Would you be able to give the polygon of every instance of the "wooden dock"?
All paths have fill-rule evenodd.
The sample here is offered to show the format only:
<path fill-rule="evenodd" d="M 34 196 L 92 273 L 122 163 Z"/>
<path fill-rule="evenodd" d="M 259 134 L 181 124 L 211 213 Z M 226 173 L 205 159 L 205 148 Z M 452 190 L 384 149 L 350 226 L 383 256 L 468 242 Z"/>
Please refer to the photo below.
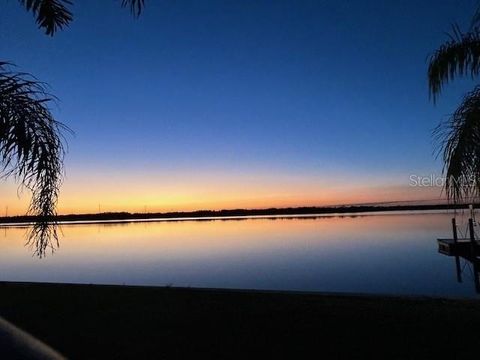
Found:
<path fill-rule="evenodd" d="M 449 256 L 460 256 L 469 258 L 473 256 L 480 256 L 480 242 L 476 239 L 473 243 L 470 239 L 437 239 L 438 245 L 438 249 L 439 253 Z"/>
<path fill-rule="evenodd" d="M 477 239 L 474 228 L 474 223 L 472 218 L 469 219 L 468 227 L 469 233 L 469 238 L 458 238 L 456 221 L 453 217 L 452 222 L 453 238 L 449 239 L 437 239 L 439 253 L 449 256 L 455 257 L 455 263 L 458 282 L 462 282 L 462 267 L 460 261 L 463 259 L 471 263 L 475 287 L 477 293 L 480 294 L 480 241 Z"/>
<path fill-rule="evenodd" d="M 469 259 L 476 259 L 480 254 L 480 241 L 475 237 L 474 223 L 472 218 L 469 219 L 468 224 L 470 238 L 458 238 L 457 227 L 455 218 L 453 218 L 452 221 L 453 238 L 447 239 L 437 239 L 438 245 L 438 249 L 439 253 L 449 256 L 460 256 Z"/>

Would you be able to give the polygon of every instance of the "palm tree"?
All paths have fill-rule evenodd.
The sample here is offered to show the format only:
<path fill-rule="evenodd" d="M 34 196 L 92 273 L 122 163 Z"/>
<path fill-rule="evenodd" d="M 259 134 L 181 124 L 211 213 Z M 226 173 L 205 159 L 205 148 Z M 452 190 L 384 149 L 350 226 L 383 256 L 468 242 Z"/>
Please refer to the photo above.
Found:
<path fill-rule="evenodd" d="M 0 174 L 4 177 L 13 177 L 33 193 L 28 213 L 35 215 L 37 219 L 28 235 L 27 243 L 33 246 L 36 255 L 43 257 L 49 247 L 53 251 L 58 245 L 57 225 L 55 219 L 58 195 L 63 176 L 64 139 L 62 133 L 67 127 L 54 119 L 49 106 L 55 98 L 47 93 L 45 84 L 38 81 L 31 75 L 15 71 L 12 64 L 0 61 Z M 74 4 L 69 0 L 18 0 L 25 9 L 33 14 L 40 29 L 44 30 L 47 35 L 52 36 L 58 31 L 69 25 L 74 18 L 68 7 Z M 139 16 L 144 7 L 144 0 L 122 0 L 121 7 L 129 7 L 134 16 Z"/>
<path fill-rule="evenodd" d="M 477 199 L 480 194 L 480 86 L 476 86 L 473 90 L 467 93 L 458 107 L 448 120 L 440 124 L 435 131 L 436 138 L 439 142 L 444 163 L 443 172 L 446 178 L 445 187 L 447 198 L 456 202 Z M 477 77 L 480 72 L 480 6 L 474 16 L 468 32 L 462 32 L 458 26 L 454 25 L 448 40 L 431 55 L 428 71 L 429 93 L 435 103 L 444 86 L 457 77 L 462 76 Z"/>

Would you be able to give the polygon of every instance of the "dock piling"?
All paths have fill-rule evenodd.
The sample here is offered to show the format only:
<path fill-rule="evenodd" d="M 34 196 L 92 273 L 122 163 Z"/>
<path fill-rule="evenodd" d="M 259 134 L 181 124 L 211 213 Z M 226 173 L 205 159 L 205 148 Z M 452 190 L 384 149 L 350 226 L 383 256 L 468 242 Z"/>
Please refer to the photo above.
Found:
<path fill-rule="evenodd" d="M 462 281 L 462 277 L 461 270 L 460 259 L 458 255 L 456 255 L 455 258 L 456 274 L 457 276 L 457 280 L 460 284 Z M 452 218 L 452 224 L 453 238 L 454 244 L 457 244 L 458 242 L 458 237 L 457 230 L 456 219 L 454 218 Z"/>
<path fill-rule="evenodd" d="M 475 257 L 475 247 L 476 243 L 474 230 L 473 219 L 471 218 L 469 218 L 469 230 L 471 246 L 472 256 Z"/>
<path fill-rule="evenodd" d="M 457 228 L 456 223 L 456 219 L 454 218 L 452 218 L 452 223 L 453 237 L 454 243 L 457 243 L 458 239 Z"/>

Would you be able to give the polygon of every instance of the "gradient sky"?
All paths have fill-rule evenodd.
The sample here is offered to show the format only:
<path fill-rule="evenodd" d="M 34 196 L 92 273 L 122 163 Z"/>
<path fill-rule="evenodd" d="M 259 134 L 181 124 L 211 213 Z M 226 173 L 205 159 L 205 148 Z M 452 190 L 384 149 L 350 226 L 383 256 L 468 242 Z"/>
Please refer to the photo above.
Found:
<path fill-rule="evenodd" d="M 225 0 L 148 0 L 144 14 L 136 21 L 116 1 L 80 0 L 72 7 L 76 18 L 69 28 L 50 39 L 37 29 L 32 17 L 13 1 L 4 2 L 0 16 L 0 59 L 11 61 L 51 85 L 51 91 L 61 99 L 54 111 L 58 119 L 74 130 L 75 136 L 68 136 L 69 150 L 65 161 L 67 178 L 63 187 L 59 207 L 61 213 L 98 211 L 99 203 L 102 211 L 152 211 L 312 205 L 437 198 L 439 189 L 413 188 L 408 185 L 410 174 L 425 175 L 441 173 L 441 163 L 433 154 L 432 129 L 453 110 L 470 82 L 461 81 L 449 86 L 435 107 L 429 100 L 426 77 L 427 57 L 445 39 L 451 23 L 457 22 L 465 28 L 476 4 L 474 0 L 415 1 Z M 0 206 L 8 205 L 10 214 L 24 212 L 29 199 L 28 191 L 17 198 L 17 186 L 10 180 L 0 182 Z"/>

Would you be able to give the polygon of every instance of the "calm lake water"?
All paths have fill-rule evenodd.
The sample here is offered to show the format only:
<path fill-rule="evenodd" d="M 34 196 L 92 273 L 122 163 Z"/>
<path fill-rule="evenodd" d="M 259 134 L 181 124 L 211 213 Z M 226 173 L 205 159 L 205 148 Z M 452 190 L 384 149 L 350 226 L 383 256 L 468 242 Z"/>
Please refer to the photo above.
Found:
<path fill-rule="evenodd" d="M 21 281 L 182 286 L 370 293 L 476 297 L 470 263 L 462 263 L 463 283 L 457 282 L 455 259 L 438 253 L 436 238 L 451 236 L 451 213 L 406 213 L 347 216 L 328 216 L 296 218 L 167 221 L 109 224 L 63 225 L 60 249 L 43 259 L 32 257 L 32 251 L 25 247 L 25 228 L 2 228 L 0 234 L 0 281 Z"/>

